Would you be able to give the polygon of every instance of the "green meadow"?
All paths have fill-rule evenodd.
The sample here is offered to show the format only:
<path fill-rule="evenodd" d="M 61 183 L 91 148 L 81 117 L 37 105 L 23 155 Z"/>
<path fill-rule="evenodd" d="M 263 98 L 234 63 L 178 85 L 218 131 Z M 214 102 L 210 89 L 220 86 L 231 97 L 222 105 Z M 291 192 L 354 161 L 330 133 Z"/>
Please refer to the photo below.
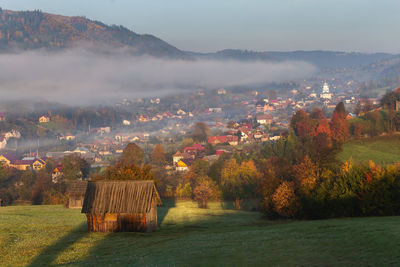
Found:
<path fill-rule="evenodd" d="M 88 233 L 85 215 L 78 210 L 70 210 L 60 206 L 13 206 L 0 208 L 0 265 L 5 266 L 140 266 L 261 266 L 270 265 L 291 266 L 296 265 L 353 266 L 372 265 L 379 266 L 400 264 L 400 217 L 349 218 L 313 221 L 271 221 L 264 219 L 260 213 L 243 211 L 227 210 L 219 203 L 211 203 L 209 209 L 198 209 L 196 202 L 182 201 L 160 207 L 158 212 L 160 227 L 158 231 L 151 233 Z"/>
<path fill-rule="evenodd" d="M 345 161 L 351 158 L 353 161 L 358 163 L 363 162 L 367 162 L 371 160 L 381 165 L 391 164 L 393 163 L 400 162 L 400 136 L 391 136 L 389 137 L 382 137 L 371 139 L 354 140 L 344 144 L 342 151 L 338 156 L 341 161 Z"/>

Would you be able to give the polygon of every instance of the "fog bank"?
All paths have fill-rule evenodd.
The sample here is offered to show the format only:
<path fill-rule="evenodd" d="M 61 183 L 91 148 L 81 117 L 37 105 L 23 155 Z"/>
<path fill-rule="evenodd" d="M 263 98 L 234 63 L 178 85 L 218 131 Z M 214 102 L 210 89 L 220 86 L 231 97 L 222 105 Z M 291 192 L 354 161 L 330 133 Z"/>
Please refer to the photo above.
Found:
<path fill-rule="evenodd" d="M 171 60 L 148 57 L 137 57 L 121 53 L 101 55 L 82 49 L 75 49 L 62 52 L 52 53 L 40 51 L 0 55 L 0 84 L 1 100 L 18 100 L 41 99 L 69 104 L 77 104 L 82 105 L 100 103 L 125 98 L 147 97 L 160 96 L 175 92 L 195 90 L 199 88 L 213 89 L 224 87 L 288 81 L 305 77 L 314 73 L 317 69 L 309 63 L 301 62 L 254 62 L 203 60 Z"/>

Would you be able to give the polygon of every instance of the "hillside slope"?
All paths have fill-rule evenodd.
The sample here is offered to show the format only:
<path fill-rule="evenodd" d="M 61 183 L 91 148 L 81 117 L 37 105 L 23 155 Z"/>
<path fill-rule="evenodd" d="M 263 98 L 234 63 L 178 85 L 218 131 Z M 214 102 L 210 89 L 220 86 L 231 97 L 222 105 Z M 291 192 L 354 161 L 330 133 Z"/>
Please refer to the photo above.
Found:
<path fill-rule="evenodd" d="M 262 218 L 262 214 L 255 212 L 249 212 L 221 209 L 217 203 L 210 203 L 210 209 L 199 209 L 196 202 L 176 202 L 173 206 L 164 206 L 158 208 L 160 230 L 150 233 L 88 233 L 85 215 L 78 210 L 65 209 L 59 206 L 18 206 L 2 207 L 0 215 L 0 254 L 1 265 L 7 266 L 132 266 L 294 266 L 398 266 L 400 261 L 400 229 L 398 216 L 388 217 L 356 218 L 307 221 L 280 221 L 272 222 Z"/>
<path fill-rule="evenodd" d="M 84 43 L 89 45 L 104 46 L 115 48 L 127 48 L 132 54 L 146 54 L 157 56 L 184 57 L 185 53 L 171 45 L 156 37 L 151 35 L 141 35 L 131 31 L 123 26 L 109 26 L 97 21 L 90 20 L 84 17 L 70 17 L 46 13 L 39 11 L 12 11 L 0 9 L 0 52 L 37 49 L 39 48 L 54 49 L 65 48 Z"/>
<path fill-rule="evenodd" d="M 343 162 L 348 160 L 351 158 L 354 162 L 359 163 L 363 162 L 366 163 L 371 160 L 380 165 L 392 164 L 400 161 L 400 136 L 381 136 L 383 137 L 369 138 L 371 139 L 354 140 L 349 142 L 344 145 L 342 152 L 338 154 L 338 159 Z"/>
<path fill-rule="evenodd" d="M 380 61 L 390 59 L 393 55 L 385 53 L 376 53 L 368 54 L 364 53 L 325 51 L 299 51 L 277 52 L 268 51 L 262 52 L 233 49 L 227 49 L 213 53 L 200 53 L 180 50 L 153 35 L 145 34 L 138 34 L 122 26 L 109 25 L 83 17 L 75 16 L 71 17 L 46 13 L 39 11 L 16 11 L 4 10 L 0 8 L 0 53 L 38 49 L 47 49 L 56 50 L 84 44 L 103 52 L 109 53 L 114 48 L 123 48 L 131 54 L 140 55 L 146 54 L 158 57 L 185 58 L 192 58 L 214 60 L 264 61 L 270 62 L 293 61 L 303 61 L 308 62 L 320 68 L 346 68 L 365 67 Z"/>

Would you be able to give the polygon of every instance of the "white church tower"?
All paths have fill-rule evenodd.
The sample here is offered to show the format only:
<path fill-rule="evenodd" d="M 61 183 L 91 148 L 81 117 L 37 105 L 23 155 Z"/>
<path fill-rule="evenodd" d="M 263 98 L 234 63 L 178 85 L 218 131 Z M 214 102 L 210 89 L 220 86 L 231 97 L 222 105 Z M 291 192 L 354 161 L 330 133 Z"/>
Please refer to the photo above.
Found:
<path fill-rule="evenodd" d="M 320 94 L 320 98 L 323 99 L 331 99 L 332 97 L 332 93 L 329 92 L 329 87 L 327 83 L 325 82 L 322 89 L 322 93 Z"/>

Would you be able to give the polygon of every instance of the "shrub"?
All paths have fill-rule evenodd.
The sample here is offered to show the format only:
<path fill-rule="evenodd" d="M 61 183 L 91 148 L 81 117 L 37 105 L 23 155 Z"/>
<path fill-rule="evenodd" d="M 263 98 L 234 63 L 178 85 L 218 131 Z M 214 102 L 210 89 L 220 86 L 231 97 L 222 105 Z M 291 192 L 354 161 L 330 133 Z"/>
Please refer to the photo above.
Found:
<path fill-rule="evenodd" d="M 293 182 L 284 181 L 276 190 L 272 197 L 272 201 L 274 206 L 274 210 L 283 217 L 291 218 L 296 216 L 299 212 L 300 208 L 299 204 L 299 200 L 295 193 L 295 187 Z"/>

